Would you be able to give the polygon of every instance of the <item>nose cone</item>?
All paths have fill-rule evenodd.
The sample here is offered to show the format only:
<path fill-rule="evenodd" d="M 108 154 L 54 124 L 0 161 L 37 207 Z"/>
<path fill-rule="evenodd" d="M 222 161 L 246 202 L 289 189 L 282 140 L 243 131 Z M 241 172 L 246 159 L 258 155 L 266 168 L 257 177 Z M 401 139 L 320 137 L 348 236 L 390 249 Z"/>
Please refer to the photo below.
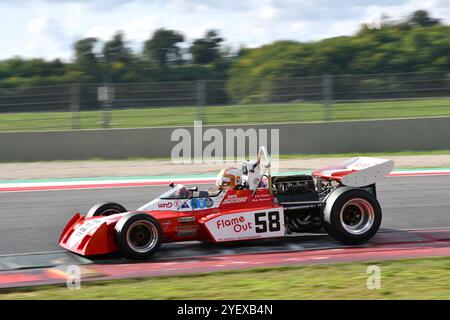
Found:
<path fill-rule="evenodd" d="M 60 246 L 68 250 L 84 256 L 106 254 L 114 251 L 117 249 L 113 241 L 113 234 L 108 231 L 108 224 L 103 217 L 92 219 L 87 219 L 77 213 L 69 222 L 64 230 L 59 242 Z"/>

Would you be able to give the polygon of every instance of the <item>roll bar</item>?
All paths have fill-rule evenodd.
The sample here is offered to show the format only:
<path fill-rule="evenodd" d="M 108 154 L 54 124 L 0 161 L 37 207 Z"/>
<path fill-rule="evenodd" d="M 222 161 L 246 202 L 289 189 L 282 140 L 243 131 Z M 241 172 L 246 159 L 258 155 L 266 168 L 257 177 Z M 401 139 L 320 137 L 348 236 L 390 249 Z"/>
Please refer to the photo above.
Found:
<path fill-rule="evenodd" d="M 257 163 L 259 164 L 261 159 L 261 155 L 265 156 L 264 157 L 267 162 L 266 168 L 270 168 L 271 164 L 271 160 L 269 155 L 265 146 L 261 146 L 259 149 L 257 157 Z"/>
<path fill-rule="evenodd" d="M 271 171 L 271 160 L 267 150 L 265 146 L 261 146 L 259 149 L 257 156 L 257 164 L 259 167 L 261 160 L 261 156 L 263 156 L 267 162 L 268 163 L 264 165 L 264 170 L 261 175 L 257 185 L 258 187 L 267 171 L 267 175 L 269 180 L 269 190 L 270 194 L 273 194 L 272 186 Z M 253 196 L 256 194 L 257 188 L 253 191 Z"/>

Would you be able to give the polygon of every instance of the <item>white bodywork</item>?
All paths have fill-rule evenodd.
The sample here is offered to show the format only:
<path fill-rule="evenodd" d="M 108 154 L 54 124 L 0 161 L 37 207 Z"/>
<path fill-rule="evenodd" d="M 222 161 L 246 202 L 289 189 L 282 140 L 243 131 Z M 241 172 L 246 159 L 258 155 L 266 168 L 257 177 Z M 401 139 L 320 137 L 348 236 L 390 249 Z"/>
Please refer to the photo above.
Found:
<path fill-rule="evenodd" d="M 285 226 L 283 208 L 279 207 L 277 208 L 263 209 L 251 211 L 246 211 L 230 214 L 220 215 L 209 220 L 204 223 L 214 240 L 218 242 L 233 241 L 259 239 L 277 237 L 281 237 L 285 235 Z"/>
<path fill-rule="evenodd" d="M 159 197 L 145 204 L 137 209 L 140 211 L 178 211 L 180 212 L 197 210 L 204 210 L 214 208 L 218 208 L 222 202 L 227 192 L 221 192 L 217 191 L 216 194 L 212 195 L 197 196 L 186 198 L 167 198 L 167 195 L 178 192 L 181 189 L 186 187 L 182 185 L 178 185 L 169 190 L 165 193 Z"/>
<path fill-rule="evenodd" d="M 380 158 L 368 157 L 356 157 L 340 163 L 336 165 L 325 168 L 316 172 L 316 175 L 333 178 L 332 174 L 339 174 L 339 172 L 354 171 L 342 176 L 340 181 L 344 185 L 352 187 L 364 187 L 375 183 L 390 173 L 394 167 L 394 161 Z"/>

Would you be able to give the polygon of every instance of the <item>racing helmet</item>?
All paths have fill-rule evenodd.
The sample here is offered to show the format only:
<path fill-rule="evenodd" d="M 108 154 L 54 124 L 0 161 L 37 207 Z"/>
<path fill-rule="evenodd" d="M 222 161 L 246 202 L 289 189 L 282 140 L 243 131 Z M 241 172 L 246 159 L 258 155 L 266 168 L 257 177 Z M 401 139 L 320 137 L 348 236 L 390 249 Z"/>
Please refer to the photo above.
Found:
<path fill-rule="evenodd" d="M 217 177 L 216 184 L 219 189 L 234 189 L 238 187 L 242 184 L 242 178 L 243 174 L 242 170 L 235 168 L 227 168 L 229 169 L 225 169 L 221 170 Z"/>

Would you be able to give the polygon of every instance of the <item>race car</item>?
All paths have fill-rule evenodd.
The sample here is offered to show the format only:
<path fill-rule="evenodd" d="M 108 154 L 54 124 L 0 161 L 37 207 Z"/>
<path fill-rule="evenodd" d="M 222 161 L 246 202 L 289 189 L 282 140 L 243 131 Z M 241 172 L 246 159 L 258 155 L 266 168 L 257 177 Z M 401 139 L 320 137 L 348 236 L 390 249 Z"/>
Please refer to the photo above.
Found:
<path fill-rule="evenodd" d="M 70 220 L 60 236 L 59 243 L 62 247 L 84 256 L 102 255 L 117 252 L 126 257 L 134 259 L 150 258 L 163 243 L 186 241 L 232 242 L 271 238 L 281 238 L 293 233 L 303 233 L 323 229 L 332 237 L 341 242 L 348 244 L 360 244 L 370 239 L 379 229 L 382 218 L 382 211 L 377 198 L 375 183 L 392 171 L 394 164 L 391 160 L 367 157 L 356 157 L 329 167 L 314 171 L 309 175 L 271 175 L 271 161 L 265 147 L 261 147 L 255 160 L 244 162 L 241 169 L 233 168 L 222 170 L 217 179 L 216 186 L 206 190 L 201 190 L 197 187 L 170 184 L 169 190 L 136 210 L 129 211 L 119 204 L 110 202 L 100 203 L 92 207 L 84 217 L 78 213 Z"/>

